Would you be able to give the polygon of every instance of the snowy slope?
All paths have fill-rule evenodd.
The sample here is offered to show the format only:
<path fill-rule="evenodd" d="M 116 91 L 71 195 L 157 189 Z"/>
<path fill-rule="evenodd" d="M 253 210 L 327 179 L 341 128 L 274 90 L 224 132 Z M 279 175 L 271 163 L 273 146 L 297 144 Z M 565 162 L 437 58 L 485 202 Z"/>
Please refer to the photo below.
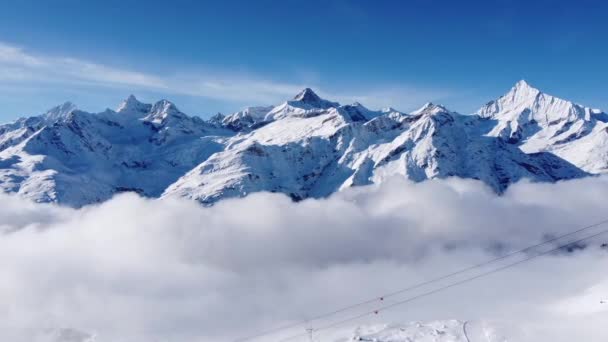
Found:
<path fill-rule="evenodd" d="M 547 153 L 525 154 L 520 149 L 497 138 L 479 134 L 483 123 L 478 117 L 460 115 L 435 104 L 428 104 L 412 114 L 373 112 L 358 104 L 343 106 L 320 99 L 315 95 L 310 95 L 311 101 L 294 99 L 276 107 L 266 115 L 267 124 L 247 134 L 242 134 L 230 139 L 225 150 L 212 156 L 169 187 L 162 196 L 186 197 L 205 203 L 211 203 L 221 198 L 239 196 L 258 191 L 283 192 L 295 199 L 326 196 L 345 187 L 380 182 L 397 174 L 416 181 L 454 176 L 480 179 L 499 192 L 515 181 L 526 178 L 538 181 L 550 181 L 580 177 L 585 174 L 569 163 Z"/>
<path fill-rule="evenodd" d="M 6 130 L 0 155 L 0 187 L 7 192 L 15 192 L 39 202 L 57 202 L 78 206 L 105 200 L 117 192 L 134 191 L 147 196 L 158 196 L 170 184 L 199 162 L 222 148 L 222 136 L 229 134 L 196 118 L 191 118 L 182 113 L 171 103 L 163 100 L 153 105 L 140 104 L 134 97 L 130 97 L 119 106 L 117 111 L 108 110 L 97 115 L 76 110 L 73 105 L 58 107 L 38 117 L 20 120 L 15 123 L 0 127 L 0 131 Z"/>
<path fill-rule="evenodd" d="M 420 322 L 415 322 L 400 324 L 384 324 L 358 327 L 353 332 L 347 333 L 342 333 L 343 337 L 332 337 L 330 341 L 335 342 L 357 341 L 366 342 L 429 342 L 469 342 L 464 332 L 462 321 L 450 320 L 452 321 Z"/>
<path fill-rule="evenodd" d="M 354 329 L 347 329 L 332 333 L 327 333 L 322 336 L 316 337 L 313 333 L 313 341 L 349 342 L 353 341 L 368 342 L 505 342 L 509 340 L 498 333 L 494 327 L 481 321 L 467 322 L 455 320 L 445 320 L 443 321 L 418 322 L 383 324 L 361 326 Z M 307 341 L 310 339 L 302 338 L 296 341 Z"/>
<path fill-rule="evenodd" d="M 608 114 L 561 99 L 548 95 L 533 87 L 524 81 L 520 81 L 505 95 L 487 104 L 479 110 L 477 114 L 489 120 L 490 124 L 489 136 L 500 136 L 512 143 L 517 144 L 527 153 L 531 153 L 544 151 L 553 153 L 588 172 L 595 173 L 605 172 L 608 167 Z"/>
<path fill-rule="evenodd" d="M 242 131 L 247 131 L 253 129 L 258 125 L 263 124 L 265 117 L 274 107 L 270 106 L 260 106 L 256 107 L 248 107 L 241 111 L 232 114 L 226 117 L 221 116 L 211 120 L 216 122 L 217 125 L 228 128 L 237 132 Z"/>
<path fill-rule="evenodd" d="M 151 104 L 142 103 L 131 95 L 115 109 L 94 114 L 78 110 L 72 103 L 65 103 L 41 115 L 22 119 L 0 126 L 0 189 L 41 202 L 56 202 L 77 206 L 102 201 L 121 191 L 134 191 L 149 197 L 186 197 L 210 204 L 222 198 L 243 196 L 256 191 L 282 192 L 297 200 L 309 197 L 323 197 L 347 187 L 381 182 L 391 177 L 400 176 L 416 181 L 454 176 L 481 180 L 498 192 L 502 192 L 512 183 L 522 179 L 547 182 L 605 172 L 608 165 L 608 114 L 547 95 L 521 81 L 504 96 L 487 104 L 475 115 L 461 115 L 436 104 L 428 103 L 418 110 L 408 114 L 391 109 L 376 111 L 357 103 L 345 105 L 323 99 L 308 87 L 290 100 L 275 106 L 250 107 L 227 116 L 219 114 L 206 121 L 184 114 L 171 102 L 164 100 Z"/>
<path fill-rule="evenodd" d="M 505 342 L 509 341 L 504 335 L 500 334 L 494 326 L 481 321 L 441 320 L 443 321 L 414 322 L 383 324 L 365 325 L 354 328 L 345 328 L 320 334 L 313 332 L 312 341 L 317 342 L 321 341 L 330 342 L 416 342 Z M 58 329 L 48 329 L 35 334 L 35 341 L 56 342 L 83 342 L 104 341 L 104 336 L 99 336 L 74 329 L 62 328 Z M 293 338 L 293 342 L 310 342 L 309 336 L 297 338 Z"/>

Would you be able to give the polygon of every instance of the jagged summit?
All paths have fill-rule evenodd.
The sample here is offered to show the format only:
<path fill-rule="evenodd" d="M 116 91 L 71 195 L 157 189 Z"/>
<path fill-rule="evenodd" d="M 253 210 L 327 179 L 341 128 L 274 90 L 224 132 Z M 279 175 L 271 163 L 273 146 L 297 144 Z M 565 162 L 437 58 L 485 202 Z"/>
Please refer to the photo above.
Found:
<path fill-rule="evenodd" d="M 507 93 L 496 100 L 490 101 L 479 110 L 477 114 L 483 117 L 497 119 L 503 121 L 509 121 L 526 122 L 531 121 L 540 123 L 542 125 L 548 125 L 565 120 L 570 121 L 578 119 L 587 119 L 595 112 L 591 109 L 544 93 L 538 89 L 531 86 L 525 81 L 521 80 L 514 85 Z"/>
<path fill-rule="evenodd" d="M 435 114 L 443 112 L 448 113 L 452 113 L 448 109 L 441 105 L 435 104 L 431 102 L 428 102 L 425 104 L 420 108 L 412 112 L 411 115 L 431 114 Z"/>
<path fill-rule="evenodd" d="M 522 79 L 515 84 L 508 92 L 497 99 L 489 102 L 480 109 L 477 114 L 483 117 L 489 117 L 504 116 L 506 112 L 511 117 L 519 114 L 513 112 L 519 112 L 526 111 L 526 108 L 533 107 L 539 107 L 535 105 L 541 95 L 545 95 L 538 89 L 533 87 L 526 81 Z"/>
<path fill-rule="evenodd" d="M 475 178 L 484 182 L 499 192 L 521 179 L 550 182 L 608 172 L 608 117 L 603 113 L 543 93 L 521 80 L 503 96 L 483 107 L 478 115 L 461 115 L 431 101 L 409 115 L 392 109 L 370 110 L 359 103 L 344 105 L 322 99 L 308 87 L 293 98 L 275 106 L 247 108 L 227 116 L 217 115 L 206 121 L 196 116 L 189 117 L 168 100 L 144 105 L 132 94 L 120 104 L 116 112 L 109 110 L 97 114 L 80 111 L 69 102 L 52 109 L 47 113 L 0 126 L 0 190 L 7 192 L 15 192 L 38 202 L 56 202 L 77 206 L 103 201 L 118 192 L 133 191 L 152 197 L 186 197 L 206 203 L 259 191 L 281 192 L 295 199 L 326 196 L 351 186 L 378 183 L 395 176 L 405 177 L 413 181 L 449 177 Z"/>
<path fill-rule="evenodd" d="M 333 107 L 338 107 L 339 103 L 326 100 L 320 97 L 310 88 L 305 88 L 293 98 L 293 100 L 288 102 L 292 105 L 308 107 L 315 108 L 325 109 Z"/>
<path fill-rule="evenodd" d="M 385 113 L 399 112 L 398 110 L 394 108 L 389 106 L 390 107 L 385 107 L 380 110 L 380 112 Z"/>
<path fill-rule="evenodd" d="M 339 110 L 347 115 L 347 117 L 354 121 L 367 121 L 372 119 L 384 113 L 378 111 L 374 111 L 370 110 L 357 101 L 349 105 L 344 105 L 339 107 Z"/>
<path fill-rule="evenodd" d="M 144 119 L 144 121 L 148 121 L 157 124 L 162 124 L 171 118 L 187 118 L 186 114 L 179 111 L 175 104 L 170 101 L 163 99 L 153 104 L 148 115 Z"/>
<path fill-rule="evenodd" d="M 53 122 L 64 119 L 68 117 L 71 113 L 78 109 L 76 105 L 69 101 L 54 107 L 48 110 L 43 116 L 46 120 Z"/>
<path fill-rule="evenodd" d="M 234 131 L 246 131 L 259 124 L 264 122 L 265 117 L 275 106 L 256 106 L 254 107 L 247 107 L 242 110 L 223 117 L 219 120 L 215 119 L 210 122 L 219 122 L 220 125 Z"/>
<path fill-rule="evenodd" d="M 168 100 L 164 99 L 157 101 L 154 105 L 153 105 L 151 110 L 153 113 L 160 112 L 164 112 L 168 113 L 173 112 L 179 112 L 179 111 L 174 103 Z"/>
<path fill-rule="evenodd" d="M 221 125 L 223 120 L 227 117 L 226 116 L 220 112 L 217 113 L 210 117 L 208 121 L 213 124 L 216 125 Z"/>
<path fill-rule="evenodd" d="M 525 80 L 521 80 L 517 82 L 505 96 L 514 100 L 520 100 L 525 99 L 534 98 L 543 93 L 538 89 L 532 86 Z"/>
<path fill-rule="evenodd" d="M 321 100 L 321 98 L 310 88 L 305 88 L 292 99 L 296 101 L 309 102 L 316 102 Z"/>
<path fill-rule="evenodd" d="M 150 110 L 151 105 L 140 102 L 135 96 L 131 94 L 128 98 L 122 101 L 117 108 L 116 112 L 120 113 L 133 112 L 146 112 Z"/>
<path fill-rule="evenodd" d="M 513 144 L 517 144 L 520 149 L 527 153 L 550 152 L 569 161 L 586 171 L 596 173 L 608 171 L 608 160 L 606 152 L 608 145 L 607 125 L 608 115 L 598 110 L 593 109 L 545 93 L 531 86 L 526 82 L 522 80 L 509 90 L 506 94 L 482 107 L 477 113 L 481 118 L 490 119 L 488 125 L 489 129 L 485 134 L 489 136 L 499 137 Z"/>
<path fill-rule="evenodd" d="M 513 88 L 515 89 L 522 90 L 538 90 L 538 89 L 530 85 L 526 80 L 522 79 L 515 84 Z"/>

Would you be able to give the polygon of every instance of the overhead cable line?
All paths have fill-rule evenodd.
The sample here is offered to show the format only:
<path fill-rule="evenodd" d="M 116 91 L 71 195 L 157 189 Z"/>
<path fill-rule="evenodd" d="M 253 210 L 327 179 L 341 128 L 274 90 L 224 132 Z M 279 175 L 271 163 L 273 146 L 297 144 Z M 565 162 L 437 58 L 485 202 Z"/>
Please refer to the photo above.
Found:
<path fill-rule="evenodd" d="M 270 329 L 245 337 L 235 340 L 235 342 L 243 342 L 253 340 L 276 333 L 308 324 L 314 321 L 318 321 L 365 305 L 380 301 L 381 302 L 388 298 L 402 294 L 464 273 L 493 264 L 519 254 L 529 252 L 537 248 L 577 234 L 582 232 L 602 225 L 608 223 L 608 219 L 606 219 L 583 227 L 568 233 L 551 238 L 539 243 L 506 254 L 490 260 L 467 267 L 442 276 L 387 293 L 375 297 L 367 300 L 362 301 L 311 317 L 310 319 L 300 321 Z"/>
<path fill-rule="evenodd" d="M 565 248 L 599 236 L 608 233 L 608 228 L 597 233 L 570 242 L 551 249 L 541 253 L 536 254 L 516 262 L 461 280 L 415 296 L 384 306 L 378 308 L 370 311 L 319 327 L 313 330 L 317 332 L 330 329 L 364 317 L 374 315 L 379 313 L 411 302 L 418 299 L 432 295 L 437 293 L 478 279 L 519 265 L 542 256 L 561 250 Z M 279 339 L 279 342 L 283 342 L 288 341 L 303 335 L 302 333 Z"/>

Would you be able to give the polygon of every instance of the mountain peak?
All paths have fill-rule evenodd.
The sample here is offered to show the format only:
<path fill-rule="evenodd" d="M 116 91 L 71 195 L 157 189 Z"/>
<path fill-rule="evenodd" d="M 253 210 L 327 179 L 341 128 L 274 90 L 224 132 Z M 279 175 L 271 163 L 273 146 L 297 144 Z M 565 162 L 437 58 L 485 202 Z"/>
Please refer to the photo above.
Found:
<path fill-rule="evenodd" d="M 607 117 L 603 114 L 542 93 L 535 97 L 521 96 L 534 89 L 525 82 L 518 82 L 512 92 L 488 104 L 482 111 L 486 118 L 462 115 L 430 101 L 410 115 L 389 109 L 382 112 L 368 109 L 357 103 L 342 106 L 319 98 L 312 90 L 306 89 L 295 98 L 273 107 L 250 107 L 228 116 L 218 115 L 206 122 L 196 116 L 190 118 L 167 99 L 143 106 L 133 95 L 126 98 L 118 113 L 111 111 L 92 113 L 78 111 L 70 101 L 54 108 L 46 114 L 23 119 L 0 127 L 0 147 L 4 161 L 0 167 L 0 191 L 15 192 L 37 201 L 50 201 L 81 206 L 109 198 L 118 191 L 135 191 L 149 197 L 185 196 L 209 205 L 222 198 L 237 197 L 258 191 L 280 191 L 296 199 L 328 196 L 336 191 L 353 186 L 380 182 L 394 175 L 416 181 L 455 176 L 478 179 L 499 193 L 518 179 L 537 181 L 554 181 L 587 175 L 582 170 L 597 173 L 608 172 L 606 129 Z M 22 156 L 28 156 L 26 164 L 18 163 Z M 147 111 L 129 111 L 140 106 Z"/>
<path fill-rule="evenodd" d="M 178 119 L 186 118 L 185 114 L 179 111 L 179 109 L 171 102 L 164 99 L 159 101 L 152 105 L 148 115 L 143 120 L 151 122 L 158 124 L 162 124 L 166 122 L 170 118 L 180 118 Z"/>
<path fill-rule="evenodd" d="M 531 86 L 528 82 L 524 80 L 520 80 L 515 84 L 509 92 L 509 93 L 504 96 L 514 99 L 532 98 L 537 96 L 542 93 L 540 90 Z"/>
<path fill-rule="evenodd" d="M 150 109 L 150 105 L 144 104 L 139 101 L 132 93 L 131 95 L 129 95 L 127 99 L 123 100 L 119 105 L 115 111 L 121 113 L 126 112 L 146 112 Z"/>
<path fill-rule="evenodd" d="M 66 101 L 66 102 L 60 105 L 54 107 L 49 110 L 48 112 L 54 112 L 58 111 L 67 112 L 72 111 L 77 109 L 76 105 L 73 103 L 69 101 Z"/>
<path fill-rule="evenodd" d="M 301 91 L 301 92 L 297 94 L 294 98 L 295 101 L 299 101 L 307 103 L 312 103 L 320 101 L 322 99 L 310 88 L 306 88 Z"/>
<path fill-rule="evenodd" d="M 380 112 L 385 113 L 400 112 L 398 110 L 392 107 L 388 106 L 389 107 L 385 107 L 381 109 L 380 108 Z"/>
<path fill-rule="evenodd" d="M 512 87 L 509 92 L 497 99 L 489 102 L 476 113 L 482 117 L 495 119 L 505 123 L 500 127 L 508 136 L 513 135 L 515 131 L 523 129 L 523 127 L 532 123 L 533 126 L 548 127 L 553 126 L 554 134 L 560 134 L 566 131 L 571 123 L 578 120 L 589 121 L 593 119 L 594 114 L 592 109 L 571 102 L 542 92 L 538 89 L 533 87 L 525 81 L 521 80 Z M 514 131 L 510 133 L 505 132 Z"/>
<path fill-rule="evenodd" d="M 430 114 L 434 114 L 442 112 L 449 113 L 451 112 L 448 109 L 443 106 L 435 104 L 431 102 L 427 102 L 427 103 L 417 110 L 411 113 L 411 115 Z"/>
<path fill-rule="evenodd" d="M 354 121 L 367 121 L 380 115 L 383 112 L 376 111 L 372 111 L 367 108 L 358 102 L 354 102 L 353 104 L 340 106 L 339 108 L 343 113 L 347 114 L 350 119 Z"/>
<path fill-rule="evenodd" d="M 44 115 L 45 119 L 52 121 L 56 121 L 65 118 L 70 115 L 73 111 L 77 110 L 76 105 L 71 102 L 67 101 L 67 102 L 49 109 Z"/>
<path fill-rule="evenodd" d="M 293 98 L 293 100 L 286 102 L 287 105 L 304 109 L 327 109 L 333 107 L 338 107 L 340 104 L 336 102 L 332 102 L 321 98 L 310 88 L 305 88 Z"/>
<path fill-rule="evenodd" d="M 151 109 L 152 114 L 171 114 L 180 113 L 180 112 L 175 105 L 175 104 L 170 101 L 163 99 L 154 104 Z"/>
<path fill-rule="evenodd" d="M 516 83 L 514 87 L 517 88 L 522 89 L 529 88 L 533 88 L 526 80 L 522 79 Z"/>

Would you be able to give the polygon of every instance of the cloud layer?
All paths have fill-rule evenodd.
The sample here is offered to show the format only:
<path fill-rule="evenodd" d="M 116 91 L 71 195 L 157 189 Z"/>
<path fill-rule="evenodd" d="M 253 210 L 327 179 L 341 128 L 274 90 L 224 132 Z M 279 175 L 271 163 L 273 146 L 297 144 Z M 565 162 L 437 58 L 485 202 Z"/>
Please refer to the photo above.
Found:
<path fill-rule="evenodd" d="M 51 205 L 33 204 L 8 195 L 0 195 L 0 316 L 0 340 L 28 341 L 78 335 L 80 331 L 96 336 L 96 341 L 226 341 L 272 327 L 301 320 L 490 259 L 499 253 L 536 243 L 550 235 L 564 233 L 607 218 L 608 178 L 591 178 L 554 184 L 515 184 L 500 198 L 479 182 L 451 179 L 416 184 L 396 179 L 382 185 L 352 189 L 323 200 L 308 200 L 295 204 L 282 195 L 261 193 L 242 199 L 225 200 L 210 209 L 182 200 L 147 200 L 126 193 L 100 205 L 75 210 Z M 600 305 L 601 296 L 608 296 L 608 276 L 605 271 L 608 254 L 597 246 L 572 254 L 558 253 L 518 267 L 334 329 L 322 332 L 326 339 L 365 323 L 450 319 L 493 321 L 518 341 L 550 336 L 552 341 L 566 341 L 574 335 L 577 340 L 604 341 L 608 334 L 602 327 L 608 315 L 608 308 Z M 312 324 L 319 326 L 376 307 L 377 303 Z M 416 293 L 407 293 L 390 300 L 398 301 Z M 284 332 L 290 334 L 303 332 L 301 327 Z M 273 342 L 278 336 L 260 339 Z"/>

